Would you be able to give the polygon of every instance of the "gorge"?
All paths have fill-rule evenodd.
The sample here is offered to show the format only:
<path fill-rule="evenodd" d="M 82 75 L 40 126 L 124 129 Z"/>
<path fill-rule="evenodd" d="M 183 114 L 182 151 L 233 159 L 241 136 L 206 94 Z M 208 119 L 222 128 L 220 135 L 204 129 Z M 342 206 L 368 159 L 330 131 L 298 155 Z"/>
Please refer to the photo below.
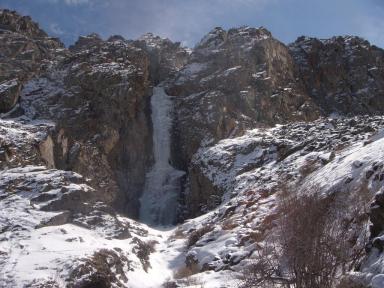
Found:
<path fill-rule="evenodd" d="M 147 171 L 146 180 L 140 201 L 140 219 L 143 223 L 152 224 L 171 225 L 176 223 L 177 219 L 178 200 L 181 193 L 181 180 L 180 178 L 184 176 L 185 172 L 178 170 L 171 166 L 170 159 L 171 140 L 170 131 L 172 124 L 172 101 L 161 86 L 158 86 L 153 88 L 153 93 L 151 99 L 151 105 L 153 129 L 153 147 L 154 163 L 149 172 Z"/>
<path fill-rule="evenodd" d="M 117 34 L 104 40 L 97 34 L 82 36 L 68 49 L 58 39 L 50 37 L 29 17 L 7 10 L 0 10 L 0 217 L 0 287 L 129 287 L 133 288 L 186 287 L 257 287 L 254 281 L 263 281 L 262 287 L 281 287 L 297 280 L 288 260 L 301 252 L 289 253 L 281 227 L 293 215 L 300 215 L 292 225 L 299 230 L 291 239 L 316 232 L 328 239 L 338 238 L 328 255 L 342 257 L 332 276 L 332 288 L 379 288 L 384 286 L 384 208 L 384 114 L 384 50 L 357 36 L 339 36 L 324 40 L 302 36 L 288 46 L 276 39 L 266 28 L 239 27 L 226 30 L 216 26 L 193 49 L 149 33 L 136 40 L 127 40 Z M 302 209 L 300 214 L 290 213 L 309 199 L 318 201 L 314 207 L 326 206 L 317 219 L 325 219 L 322 231 L 311 229 L 322 225 L 310 222 L 312 209 Z M 338 226 L 327 226 L 329 214 Z M 310 258 L 312 249 L 306 249 L 306 255 Z"/>

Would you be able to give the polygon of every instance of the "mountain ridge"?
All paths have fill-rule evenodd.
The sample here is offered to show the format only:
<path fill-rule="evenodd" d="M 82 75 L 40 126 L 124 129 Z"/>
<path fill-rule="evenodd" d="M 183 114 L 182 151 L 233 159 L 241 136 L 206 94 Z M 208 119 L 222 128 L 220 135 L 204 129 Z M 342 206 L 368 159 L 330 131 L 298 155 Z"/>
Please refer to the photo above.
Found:
<path fill-rule="evenodd" d="M 29 18 L 7 10 L 0 10 L 0 112 L 0 226 L 0 285 L 17 287 L 189 287 L 204 281 L 207 287 L 233 287 L 243 280 L 245 271 L 261 258 L 279 231 L 281 197 L 288 191 L 295 197 L 322 195 L 337 207 L 338 222 L 347 223 L 340 230 L 348 239 L 343 247 L 348 273 L 338 276 L 335 282 L 378 288 L 384 273 L 382 267 L 382 195 L 384 153 L 382 149 L 384 100 L 384 51 L 359 37 L 345 36 L 322 40 L 300 36 L 294 43 L 286 45 L 277 40 L 264 28 L 240 27 L 226 30 L 216 26 L 191 50 L 169 40 L 148 33 L 135 41 L 116 35 L 104 40 L 97 33 L 82 37 L 68 49 L 59 40 L 49 37 Z M 160 207 L 163 214 L 171 209 L 173 227 L 164 228 L 159 220 L 152 228 L 142 222 L 140 201 L 153 166 L 155 171 L 177 171 L 177 198 L 172 207 Z M 152 178 L 150 187 L 169 187 L 174 185 L 170 172 Z M 151 105 L 152 96 L 161 89 L 165 93 L 158 100 Z M 169 151 L 169 159 L 163 159 L 156 150 Z M 163 201 L 154 201 L 153 208 L 144 210 L 150 214 Z M 278 272 L 289 275 L 289 271 L 282 270 Z M 230 279 L 225 275 L 232 270 Z"/>

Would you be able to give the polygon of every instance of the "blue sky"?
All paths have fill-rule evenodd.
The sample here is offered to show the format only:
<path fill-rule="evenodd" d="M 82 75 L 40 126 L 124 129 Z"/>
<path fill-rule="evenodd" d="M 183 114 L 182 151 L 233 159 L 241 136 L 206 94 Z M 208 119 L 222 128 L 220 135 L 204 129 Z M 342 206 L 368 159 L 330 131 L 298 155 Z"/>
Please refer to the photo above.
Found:
<path fill-rule="evenodd" d="M 60 37 L 67 45 L 72 43 L 81 35 L 97 32 L 103 37 L 115 34 L 119 34 L 130 39 L 134 39 L 147 32 L 151 32 L 181 42 L 185 45 L 191 47 L 205 34 L 214 27 L 219 26 L 226 28 L 247 25 L 256 27 L 263 26 L 270 30 L 276 38 L 286 43 L 292 42 L 299 36 L 304 35 L 325 38 L 337 35 L 358 35 L 381 47 L 384 47 L 384 0 L 0 0 L 0 7 L 16 10 L 23 14 L 31 16 L 51 35 Z"/>

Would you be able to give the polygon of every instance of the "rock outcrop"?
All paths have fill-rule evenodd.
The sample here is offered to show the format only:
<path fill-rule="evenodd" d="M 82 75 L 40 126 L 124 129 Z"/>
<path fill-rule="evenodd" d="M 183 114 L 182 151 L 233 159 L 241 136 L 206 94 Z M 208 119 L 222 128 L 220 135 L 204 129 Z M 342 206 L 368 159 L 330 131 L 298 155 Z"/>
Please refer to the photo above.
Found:
<path fill-rule="evenodd" d="M 123 41 L 103 41 L 95 35 L 81 38 L 61 59 L 56 59 L 51 68 L 39 77 L 28 82 L 23 90 L 20 102 L 20 107 L 29 119 L 48 119 L 56 123 L 50 134 L 53 144 L 55 168 L 76 171 L 89 178 L 99 199 L 108 203 L 115 203 L 115 207 L 134 218 L 138 216 L 138 200 L 144 181 L 146 168 L 151 158 L 151 135 L 149 108 L 150 85 L 148 57 L 144 51 Z"/>
<path fill-rule="evenodd" d="M 30 17 L 26 16 L 22 17 L 13 11 L 5 10 L 1 10 L 0 13 L 0 113 L 8 112 L 17 103 L 22 85 L 28 80 L 39 74 L 39 72 L 45 70 L 49 64 L 49 60 L 54 58 L 57 50 L 63 48 L 63 44 L 57 39 L 49 37 L 44 31 L 39 28 L 38 24 L 32 21 Z"/>
<path fill-rule="evenodd" d="M 299 77 L 303 80 L 308 94 L 321 108 L 324 114 L 334 113 L 338 113 L 342 115 L 349 115 L 382 113 L 384 105 L 384 50 L 372 45 L 367 41 L 358 37 L 347 36 L 343 37 L 334 37 L 330 39 L 320 40 L 315 38 L 301 37 L 288 46 L 299 69 Z"/>
<path fill-rule="evenodd" d="M 188 61 L 190 54 L 190 50 L 182 47 L 181 46 L 180 42 L 173 42 L 168 39 L 153 35 L 152 33 L 147 33 L 139 38 L 138 40 L 132 42 L 133 45 L 139 47 L 147 52 L 149 56 L 150 74 L 150 80 L 153 85 L 156 85 L 165 80 L 168 79 L 181 69 Z"/>
<path fill-rule="evenodd" d="M 279 123 L 287 123 L 302 120 L 308 121 L 335 113 L 339 115 L 357 115 L 368 114 L 373 115 L 382 113 L 384 89 L 383 59 L 384 51 L 357 37 L 336 37 L 326 40 L 301 37 L 295 42 L 287 46 L 274 39 L 268 30 L 243 27 L 226 31 L 221 28 L 216 28 L 206 35 L 194 49 L 188 63 L 168 85 L 168 93 L 175 96 L 176 109 L 174 136 L 174 162 L 180 169 L 189 170 L 188 194 L 189 200 L 182 199 L 197 207 L 205 205 L 209 194 L 214 194 L 211 183 L 207 182 L 194 167 L 189 165 L 192 157 L 200 147 L 209 146 L 221 139 L 242 135 L 247 127 L 269 127 Z"/>
<path fill-rule="evenodd" d="M 258 124 L 271 124 L 297 120 L 313 120 L 319 115 L 314 104 L 305 92 L 304 86 L 295 74 L 295 64 L 289 50 L 285 45 L 273 38 L 270 32 L 263 28 L 244 27 L 227 31 L 220 28 L 216 28 L 203 38 L 194 49 L 187 65 L 176 75 L 175 80 L 170 83 L 167 92 L 175 98 L 177 114 L 175 118 L 175 146 L 178 146 L 178 153 L 184 158 L 180 159 L 180 165 L 185 167 L 200 146 L 214 143 L 221 139 L 241 134 L 245 128 L 254 126 Z"/>
<path fill-rule="evenodd" d="M 16 79 L 12 79 L 8 81 L 5 81 L 0 84 L 0 111 L 3 112 L 7 112 L 15 106 L 19 98 L 21 88 L 21 84 L 17 78 Z"/>

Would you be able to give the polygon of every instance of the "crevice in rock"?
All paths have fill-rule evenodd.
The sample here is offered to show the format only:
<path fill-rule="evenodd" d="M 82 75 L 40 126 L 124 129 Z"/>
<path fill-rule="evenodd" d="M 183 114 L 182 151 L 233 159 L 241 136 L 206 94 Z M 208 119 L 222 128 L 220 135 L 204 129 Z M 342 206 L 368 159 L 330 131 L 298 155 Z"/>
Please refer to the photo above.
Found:
<path fill-rule="evenodd" d="M 153 155 L 154 159 L 153 164 L 149 171 L 147 172 L 143 191 L 140 200 L 140 220 L 145 223 L 152 225 L 172 225 L 177 222 L 178 214 L 178 203 L 181 192 L 182 179 L 186 172 L 173 168 L 171 161 L 171 146 L 172 112 L 173 106 L 172 99 L 166 93 L 161 85 L 154 87 L 153 94 L 151 98 L 151 114 L 153 129 Z"/>

